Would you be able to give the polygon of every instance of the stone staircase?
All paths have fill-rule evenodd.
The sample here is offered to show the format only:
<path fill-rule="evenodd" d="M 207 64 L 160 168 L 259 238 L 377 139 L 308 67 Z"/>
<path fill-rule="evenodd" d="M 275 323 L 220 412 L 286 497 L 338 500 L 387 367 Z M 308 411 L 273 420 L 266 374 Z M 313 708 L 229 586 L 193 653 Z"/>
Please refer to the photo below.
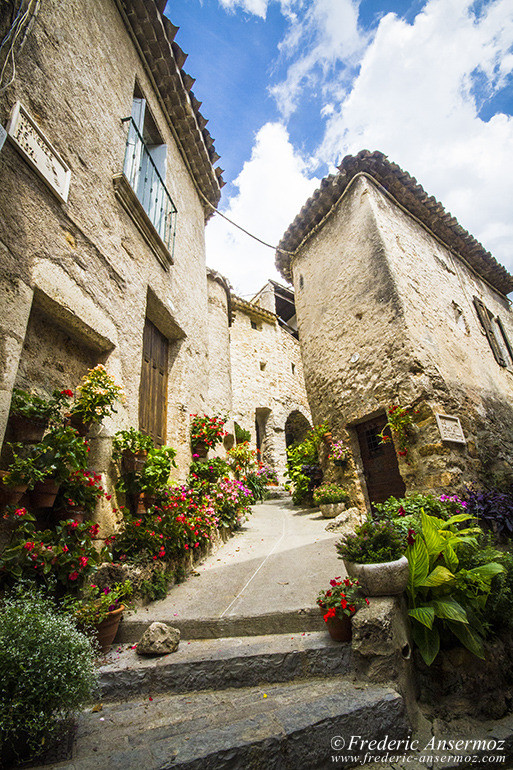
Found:
<path fill-rule="evenodd" d="M 100 671 L 102 710 L 90 710 L 81 716 L 71 758 L 48 766 L 70 770 L 123 769 L 153 770 L 170 768 L 214 770 L 290 770 L 348 766 L 351 762 L 341 762 L 341 737 L 347 746 L 352 734 L 375 740 L 388 734 L 400 739 L 408 734 L 409 726 L 403 698 L 392 688 L 359 680 L 353 675 L 351 645 L 333 642 L 325 631 L 305 630 L 306 618 L 297 612 L 295 622 L 289 616 L 287 633 L 269 633 L 269 618 L 244 618 L 253 631 L 252 635 L 212 637 L 220 629 L 213 621 L 203 620 L 204 627 L 185 627 L 177 653 L 153 659 L 138 657 L 133 649 L 112 650 Z"/>

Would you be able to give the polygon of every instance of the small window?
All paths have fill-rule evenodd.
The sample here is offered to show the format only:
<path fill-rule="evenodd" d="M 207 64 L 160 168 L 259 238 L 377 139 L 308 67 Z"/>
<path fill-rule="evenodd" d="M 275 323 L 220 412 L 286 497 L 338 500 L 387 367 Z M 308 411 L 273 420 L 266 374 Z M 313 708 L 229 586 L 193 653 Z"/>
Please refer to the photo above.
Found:
<path fill-rule="evenodd" d="M 266 362 L 260 362 L 260 369 L 261 371 L 265 371 L 266 367 Z"/>
<path fill-rule="evenodd" d="M 511 367 L 513 364 L 513 351 L 503 325 L 499 317 L 494 317 L 493 315 L 479 298 L 474 297 L 474 304 L 479 319 L 484 332 L 494 356 L 498 364 L 503 367 Z"/>
<path fill-rule="evenodd" d="M 302 289 L 304 288 L 304 279 L 302 273 L 299 278 L 299 288 Z"/>
<path fill-rule="evenodd" d="M 257 323 L 255 321 L 251 320 L 251 328 L 255 330 L 257 330 L 258 326 L 257 328 Z"/>
<path fill-rule="evenodd" d="M 293 363 L 291 363 L 291 368 L 293 376 L 295 373 L 295 364 Z"/>

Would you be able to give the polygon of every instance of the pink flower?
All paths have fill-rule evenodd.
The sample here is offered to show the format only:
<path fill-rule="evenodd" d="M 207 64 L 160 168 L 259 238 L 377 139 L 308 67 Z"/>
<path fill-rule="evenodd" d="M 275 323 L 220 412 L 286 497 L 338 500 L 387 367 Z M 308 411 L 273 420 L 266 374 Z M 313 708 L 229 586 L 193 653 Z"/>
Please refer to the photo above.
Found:
<path fill-rule="evenodd" d="M 74 580 L 78 579 L 79 575 L 78 571 L 75 571 L 71 573 L 68 575 L 70 581 L 74 581 Z"/>

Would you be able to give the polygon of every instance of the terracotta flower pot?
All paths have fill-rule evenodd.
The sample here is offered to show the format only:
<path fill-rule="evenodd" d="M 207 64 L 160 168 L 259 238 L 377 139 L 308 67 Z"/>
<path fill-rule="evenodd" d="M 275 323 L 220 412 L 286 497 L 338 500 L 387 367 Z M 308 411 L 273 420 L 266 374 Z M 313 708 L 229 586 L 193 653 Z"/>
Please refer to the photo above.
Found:
<path fill-rule="evenodd" d="M 11 427 L 15 441 L 26 443 L 36 443 L 41 440 L 48 425 L 49 419 L 40 419 L 28 417 L 22 415 L 12 414 L 9 419 L 9 423 Z"/>
<path fill-rule="evenodd" d="M 99 623 L 95 630 L 100 648 L 103 654 L 109 652 L 112 643 L 117 633 L 124 609 L 125 609 L 124 605 L 120 605 L 118 608 L 108 613 L 107 617 Z"/>
<path fill-rule="evenodd" d="M 409 577 L 409 565 L 407 557 L 403 556 L 399 559 L 391 562 L 387 562 L 372 564 L 360 564 L 351 562 L 344 559 L 344 565 L 349 576 L 355 578 L 359 581 L 361 590 L 365 595 L 370 596 L 393 595 L 402 593 L 406 588 Z"/>
<path fill-rule="evenodd" d="M 92 423 L 91 421 L 85 422 L 79 417 L 76 415 L 71 414 L 69 418 L 69 422 L 70 426 L 74 428 L 80 436 L 84 437 L 88 435 Z"/>
<path fill-rule="evenodd" d="M 208 454 L 208 446 L 203 442 L 197 442 L 192 445 L 192 455 L 198 455 L 200 459 L 202 458 L 206 458 Z"/>
<path fill-rule="evenodd" d="M 157 497 L 154 493 L 151 493 L 146 491 L 142 491 L 135 495 L 133 499 L 133 507 L 135 515 L 144 515 L 150 507 L 154 505 L 156 501 Z"/>
<path fill-rule="evenodd" d="M 87 519 L 87 512 L 83 509 L 60 509 L 53 512 L 54 519 L 57 521 L 61 521 L 72 520 L 82 523 Z"/>
<path fill-rule="evenodd" d="M 351 641 L 352 635 L 352 626 L 350 617 L 346 616 L 342 618 L 335 616 L 327 619 L 326 624 L 331 637 L 334 641 L 345 642 Z"/>
<path fill-rule="evenodd" d="M 36 508 L 51 508 L 54 503 L 60 486 L 60 482 L 57 482 L 53 479 L 48 479 L 41 482 L 37 482 L 30 494 L 30 504 Z"/>
<path fill-rule="evenodd" d="M 122 468 L 124 473 L 131 473 L 141 471 L 147 459 L 147 450 L 140 450 L 134 453 L 130 450 L 126 449 L 122 453 Z"/>
<path fill-rule="evenodd" d="M 0 471 L 0 505 L 3 507 L 9 505 L 16 505 L 26 491 L 28 485 L 26 484 L 13 487 L 5 485 L 3 479 L 7 471 Z"/>

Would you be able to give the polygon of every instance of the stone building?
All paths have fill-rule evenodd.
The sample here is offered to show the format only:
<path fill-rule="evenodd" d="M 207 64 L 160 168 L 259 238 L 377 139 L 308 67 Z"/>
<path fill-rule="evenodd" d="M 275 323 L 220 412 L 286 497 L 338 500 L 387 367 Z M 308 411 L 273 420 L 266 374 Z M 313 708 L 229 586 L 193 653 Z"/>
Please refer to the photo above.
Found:
<path fill-rule="evenodd" d="M 177 30 L 163 14 L 165 0 L 110 0 L 94 1 L 50 0 L 30 7 L 19 30 L 12 31 L 16 67 L 14 79 L 0 101 L 0 123 L 9 134 L 0 152 L 0 305 L 1 309 L 0 434 L 4 436 L 13 385 L 51 393 L 54 387 L 73 388 L 88 368 L 101 361 L 124 388 L 127 401 L 113 418 L 105 421 L 93 439 L 92 463 L 98 472 L 108 469 L 111 435 L 120 428 L 139 426 L 160 443 L 165 442 L 177 448 L 179 471 L 183 476 L 190 460 L 189 413 L 209 410 L 208 333 L 208 300 L 205 273 L 204 224 L 220 197 L 221 169 L 213 167 L 218 157 L 191 87 L 195 81 L 182 69 L 186 56 L 173 39 Z M 3 38 L 20 17 L 15 15 L 16 2 L 3 3 L 0 34 Z"/>
<path fill-rule="evenodd" d="M 381 153 L 364 151 L 344 159 L 337 174 L 325 178 L 282 237 L 276 263 L 284 278 L 293 280 L 307 391 L 315 423 L 328 419 L 335 439 L 346 441 L 351 456 L 345 468 L 330 470 L 351 487 L 356 500 L 369 503 L 414 490 L 439 492 L 460 491 L 470 482 L 511 480 L 513 452 L 513 316 L 507 294 L 513 290 L 513 277 L 410 176 Z M 387 409 L 394 405 L 413 408 L 415 424 L 404 451 L 392 443 L 382 444 L 379 435 L 387 420 Z"/>
<path fill-rule="evenodd" d="M 295 326 L 294 291 L 270 280 L 250 302 L 233 294 L 227 281 L 216 272 L 208 270 L 209 320 L 209 402 L 215 412 L 232 416 L 228 424 L 229 435 L 225 441 L 225 447 L 230 448 L 235 441 L 234 422 L 251 434 L 251 445 L 260 451 L 262 460 L 271 466 L 282 480 L 286 465 L 286 446 L 303 437 L 312 424 L 304 381 L 300 349 Z"/>

